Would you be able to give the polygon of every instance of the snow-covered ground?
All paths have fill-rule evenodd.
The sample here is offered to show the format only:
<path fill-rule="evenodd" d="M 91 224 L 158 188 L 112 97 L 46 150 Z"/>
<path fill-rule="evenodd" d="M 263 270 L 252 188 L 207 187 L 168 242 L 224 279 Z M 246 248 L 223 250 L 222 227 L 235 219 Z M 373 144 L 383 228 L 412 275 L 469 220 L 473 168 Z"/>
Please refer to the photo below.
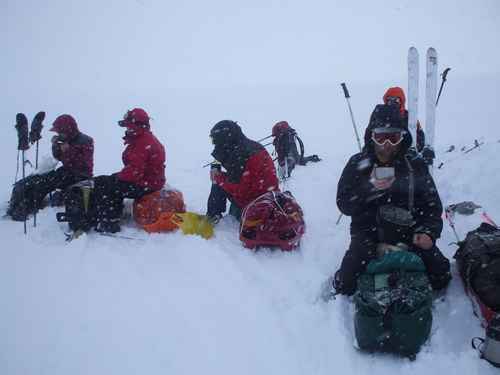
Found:
<path fill-rule="evenodd" d="M 83 131 L 95 139 L 95 174 L 113 173 L 121 167 L 122 129 L 115 125 L 127 109 L 142 105 L 154 119 L 152 129 L 167 147 L 167 181 L 183 192 L 189 211 L 204 212 L 210 185 L 207 170 L 200 167 L 210 159 L 209 128 L 225 117 L 238 121 L 248 136 L 255 139 L 267 136 L 276 120 L 288 120 L 305 142 L 307 154 L 318 153 L 324 161 L 296 169 L 287 185 L 305 210 L 307 229 L 299 251 L 288 253 L 266 249 L 254 253 L 243 248 L 238 239 L 238 224 L 230 218 L 223 219 L 211 240 L 176 233 L 147 235 L 128 223 L 122 233 L 138 240 L 110 238 L 91 233 L 71 243 L 64 243 L 64 225 L 55 222 L 55 208 L 41 210 L 36 229 L 30 221 L 26 237 L 21 223 L 0 220 L 0 374 L 373 374 L 492 374 L 497 372 L 470 347 L 470 338 L 484 334 L 455 273 L 444 300 L 435 304 L 432 337 L 414 362 L 387 355 L 369 355 L 358 352 L 353 346 L 352 305 L 346 297 L 327 303 L 317 300 L 321 283 L 337 268 L 349 241 L 349 218 L 335 224 L 339 214 L 335 203 L 336 185 L 347 158 L 357 150 L 350 119 L 339 83 L 347 80 L 358 127 L 364 130 L 370 114 L 388 86 L 405 84 L 407 46 L 415 42 L 423 55 L 427 46 L 433 43 L 440 54 L 440 69 L 453 66 L 438 108 L 436 136 L 437 164 L 443 160 L 443 169 L 435 169 L 435 177 L 444 205 L 470 199 L 482 205 L 492 218 L 500 221 L 499 187 L 500 183 L 500 131 L 497 106 L 500 101 L 499 59 L 489 41 L 498 39 L 500 11 L 496 1 L 463 2 L 460 12 L 454 8 L 434 40 L 425 34 L 416 37 L 401 29 L 392 46 L 370 34 L 382 28 L 384 36 L 391 36 L 389 21 L 401 27 L 408 18 L 407 9 L 418 11 L 408 0 L 386 12 L 370 5 L 352 31 L 338 36 L 335 22 L 347 25 L 356 18 L 345 5 L 336 8 L 319 1 L 303 9 L 296 4 L 279 19 L 284 3 L 273 1 L 268 13 L 255 6 L 241 7 L 234 2 L 214 1 L 213 8 L 188 0 L 184 9 L 146 0 L 134 2 L 111 2 L 107 10 L 90 9 L 85 2 L 51 2 L 43 9 L 35 2 L 7 1 L 5 18 L 7 58 L 0 65 L 7 78 L 0 116 L 5 128 L 0 143 L 1 210 L 5 209 L 15 172 L 16 136 L 12 126 L 17 112 L 24 111 L 30 119 L 39 109 L 48 112 L 41 144 L 42 155 L 49 151 L 49 126 L 60 113 L 73 113 Z M 285 41 L 292 46 L 285 31 L 277 31 L 276 40 L 264 38 L 282 23 L 285 30 L 292 30 L 290 18 L 300 27 L 291 37 L 298 49 L 277 63 L 273 48 Z M 438 244 L 450 259 L 455 251 L 453 231 L 446 225 Z M 478 218 L 456 219 L 460 237 L 477 224 Z M 459 151 L 462 146 L 472 147 L 474 138 L 486 142 L 480 149 L 464 154 Z M 149 30 L 130 31 L 135 15 L 141 27 L 150 19 Z M 354 66 L 334 57 L 348 51 Z M 252 38 L 251 26 L 256 28 L 263 47 Z M 461 49 L 469 43 L 476 56 L 472 58 Z M 225 39 L 220 32 L 231 25 L 233 34 Z M 422 1 L 421 17 L 433 2 Z M 225 24 L 218 24 L 218 13 L 226 14 Z M 187 29 L 193 31 L 191 42 L 185 41 Z M 174 25 L 182 26 L 177 43 Z M 161 11 L 171 11 L 162 25 Z M 330 71 L 322 63 L 322 57 L 332 63 Z M 451 153 L 444 152 L 452 143 L 457 149 Z M 367 12 L 378 12 L 375 22 Z M 424 30 L 425 22 L 419 19 L 418 26 Z M 384 8 L 393 3 L 379 1 Z M 166 36 L 162 46 L 158 34 Z M 200 45 L 212 37 L 211 45 Z M 238 31 L 236 20 L 245 27 Z"/>

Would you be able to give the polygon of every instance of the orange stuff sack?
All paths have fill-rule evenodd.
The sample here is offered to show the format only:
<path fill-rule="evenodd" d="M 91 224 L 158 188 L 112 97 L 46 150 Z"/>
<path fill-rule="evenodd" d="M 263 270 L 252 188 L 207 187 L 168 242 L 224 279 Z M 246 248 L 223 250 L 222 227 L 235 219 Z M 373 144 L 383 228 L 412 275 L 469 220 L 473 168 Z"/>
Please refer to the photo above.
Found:
<path fill-rule="evenodd" d="M 182 193 L 174 189 L 162 189 L 162 190 L 148 194 L 139 199 L 135 200 L 133 206 L 133 216 L 136 223 L 148 232 L 158 232 L 173 231 L 179 227 L 171 218 L 174 213 L 185 213 L 185 205 Z"/>

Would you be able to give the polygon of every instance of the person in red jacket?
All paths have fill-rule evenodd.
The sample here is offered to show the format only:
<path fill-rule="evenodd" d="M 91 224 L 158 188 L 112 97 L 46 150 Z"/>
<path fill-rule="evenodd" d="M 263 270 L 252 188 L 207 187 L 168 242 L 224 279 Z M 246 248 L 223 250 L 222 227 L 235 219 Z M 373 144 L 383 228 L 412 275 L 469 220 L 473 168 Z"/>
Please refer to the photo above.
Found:
<path fill-rule="evenodd" d="M 240 127 L 236 122 L 228 120 L 219 121 L 211 130 L 210 136 L 214 145 L 212 155 L 216 161 L 212 166 L 210 176 L 211 176 L 212 186 L 207 205 L 207 217 L 214 223 L 218 222 L 226 210 L 227 199 L 231 202 L 230 214 L 240 219 L 242 209 L 258 197 L 268 191 L 279 191 L 279 184 L 275 167 L 272 159 L 266 149 L 259 143 L 249 139 L 244 135 Z M 227 171 L 222 172 L 220 166 Z"/>
<path fill-rule="evenodd" d="M 126 128 L 124 142 L 127 146 L 122 155 L 122 159 L 124 166 L 121 171 L 110 176 L 99 176 L 95 178 L 95 192 L 97 213 L 97 231 L 114 233 L 120 231 L 120 219 L 122 215 L 124 198 L 137 199 L 149 193 L 160 190 L 165 184 L 165 150 L 163 146 L 150 130 L 150 119 L 146 111 L 140 108 L 136 108 L 126 112 L 123 120 L 118 122 L 119 126 Z"/>
<path fill-rule="evenodd" d="M 43 201 L 46 195 L 57 189 L 63 190 L 80 181 L 91 178 L 93 174 L 93 165 L 94 143 L 92 138 L 80 132 L 76 121 L 70 114 L 63 114 L 56 118 L 50 130 L 57 133 L 52 139 L 52 153 L 55 159 L 61 162 L 62 166 L 55 170 L 41 174 L 34 174 L 20 181 L 14 186 L 7 213 L 14 220 L 23 221 L 28 214 L 32 213 L 42 206 Z"/>

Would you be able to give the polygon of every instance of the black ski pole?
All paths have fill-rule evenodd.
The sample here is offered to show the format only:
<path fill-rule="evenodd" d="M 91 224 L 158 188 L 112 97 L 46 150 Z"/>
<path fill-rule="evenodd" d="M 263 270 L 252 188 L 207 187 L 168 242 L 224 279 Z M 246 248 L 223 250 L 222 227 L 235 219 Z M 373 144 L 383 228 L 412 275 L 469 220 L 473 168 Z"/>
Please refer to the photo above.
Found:
<path fill-rule="evenodd" d="M 36 150 L 35 169 L 38 169 L 38 155 L 39 141 L 42 137 L 41 136 L 41 132 L 43 128 L 43 122 L 45 118 L 45 112 L 41 111 L 34 116 L 34 117 L 31 124 L 31 129 L 29 135 L 29 139 L 31 144 L 37 143 L 36 144 Z"/>
<path fill-rule="evenodd" d="M 350 96 L 349 92 L 345 83 L 341 83 L 341 86 L 343 90 L 345 98 L 347 102 L 349 111 L 351 118 L 354 131 L 359 150 L 361 153 L 362 148 L 358 132 L 350 102 Z M 341 213 L 338 218 L 336 224 L 337 225 L 339 224 L 342 218 L 343 214 Z"/>
<path fill-rule="evenodd" d="M 353 127 L 358 145 L 360 152 L 362 148 L 357 128 L 354 118 L 353 113 L 350 102 L 350 96 L 347 88 L 345 83 L 341 83 L 341 86 L 343 90 L 348 106 L 352 122 Z"/>
<path fill-rule="evenodd" d="M 272 135 L 268 135 L 270 136 L 267 136 L 261 139 L 257 140 L 258 143 L 259 141 L 259 143 L 272 137 Z"/>
<path fill-rule="evenodd" d="M 26 117 L 23 113 L 18 113 L 16 116 L 16 123 L 15 127 L 17 131 L 18 135 L 18 149 L 22 154 L 22 175 L 23 181 L 25 178 L 25 150 L 29 149 L 29 138 L 28 121 Z M 22 193 L 22 197 L 24 220 L 24 234 L 27 234 L 27 230 L 26 219 L 27 217 L 25 197 L 25 188 L 23 187 Z"/>
<path fill-rule="evenodd" d="M 32 144 L 36 143 L 36 150 L 35 169 L 38 170 L 38 161 L 39 141 L 42 137 L 41 136 L 41 132 L 43 128 L 43 121 L 45 118 L 45 112 L 41 111 L 35 115 L 32 121 L 31 126 L 31 130 L 29 135 L 30 143 Z M 34 227 L 36 227 L 37 223 L 38 200 L 37 193 L 37 187 L 35 187 L 34 212 Z"/>
<path fill-rule="evenodd" d="M 442 76 L 442 80 L 440 88 L 438 94 L 435 106 L 437 107 L 439 100 L 440 97 L 445 83 L 447 79 L 447 75 L 451 68 L 446 68 L 441 75 Z"/>

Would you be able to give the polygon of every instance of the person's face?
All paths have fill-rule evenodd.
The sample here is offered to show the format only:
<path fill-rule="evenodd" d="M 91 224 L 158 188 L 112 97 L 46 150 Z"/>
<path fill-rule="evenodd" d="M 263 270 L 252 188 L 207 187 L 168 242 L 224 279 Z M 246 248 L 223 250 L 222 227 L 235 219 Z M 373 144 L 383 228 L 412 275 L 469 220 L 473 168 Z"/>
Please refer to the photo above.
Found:
<path fill-rule="evenodd" d="M 374 144 L 375 153 L 378 158 L 381 162 L 388 162 L 393 160 L 399 151 L 401 147 L 401 143 L 403 139 L 403 133 L 400 129 L 390 128 L 380 128 L 372 130 L 372 140 Z"/>
<path fill-rule="evenodd" d="M 379 161 L 384 162 L 384 163 L 392 161 L 398 153 L 400 149 L 400 144 L 396 145 L 392 145 L 389 143 L 388 143 L 381 145 L 375 144 L 375 153 Z"/>
<path fill-rule="evenodd" d="M 401 98 L 400 98 L 396 96 L 388 96 L 386 99 L 386 104 L 389 105 L 397 105 L 399 108 L 401 105 Z"/>

